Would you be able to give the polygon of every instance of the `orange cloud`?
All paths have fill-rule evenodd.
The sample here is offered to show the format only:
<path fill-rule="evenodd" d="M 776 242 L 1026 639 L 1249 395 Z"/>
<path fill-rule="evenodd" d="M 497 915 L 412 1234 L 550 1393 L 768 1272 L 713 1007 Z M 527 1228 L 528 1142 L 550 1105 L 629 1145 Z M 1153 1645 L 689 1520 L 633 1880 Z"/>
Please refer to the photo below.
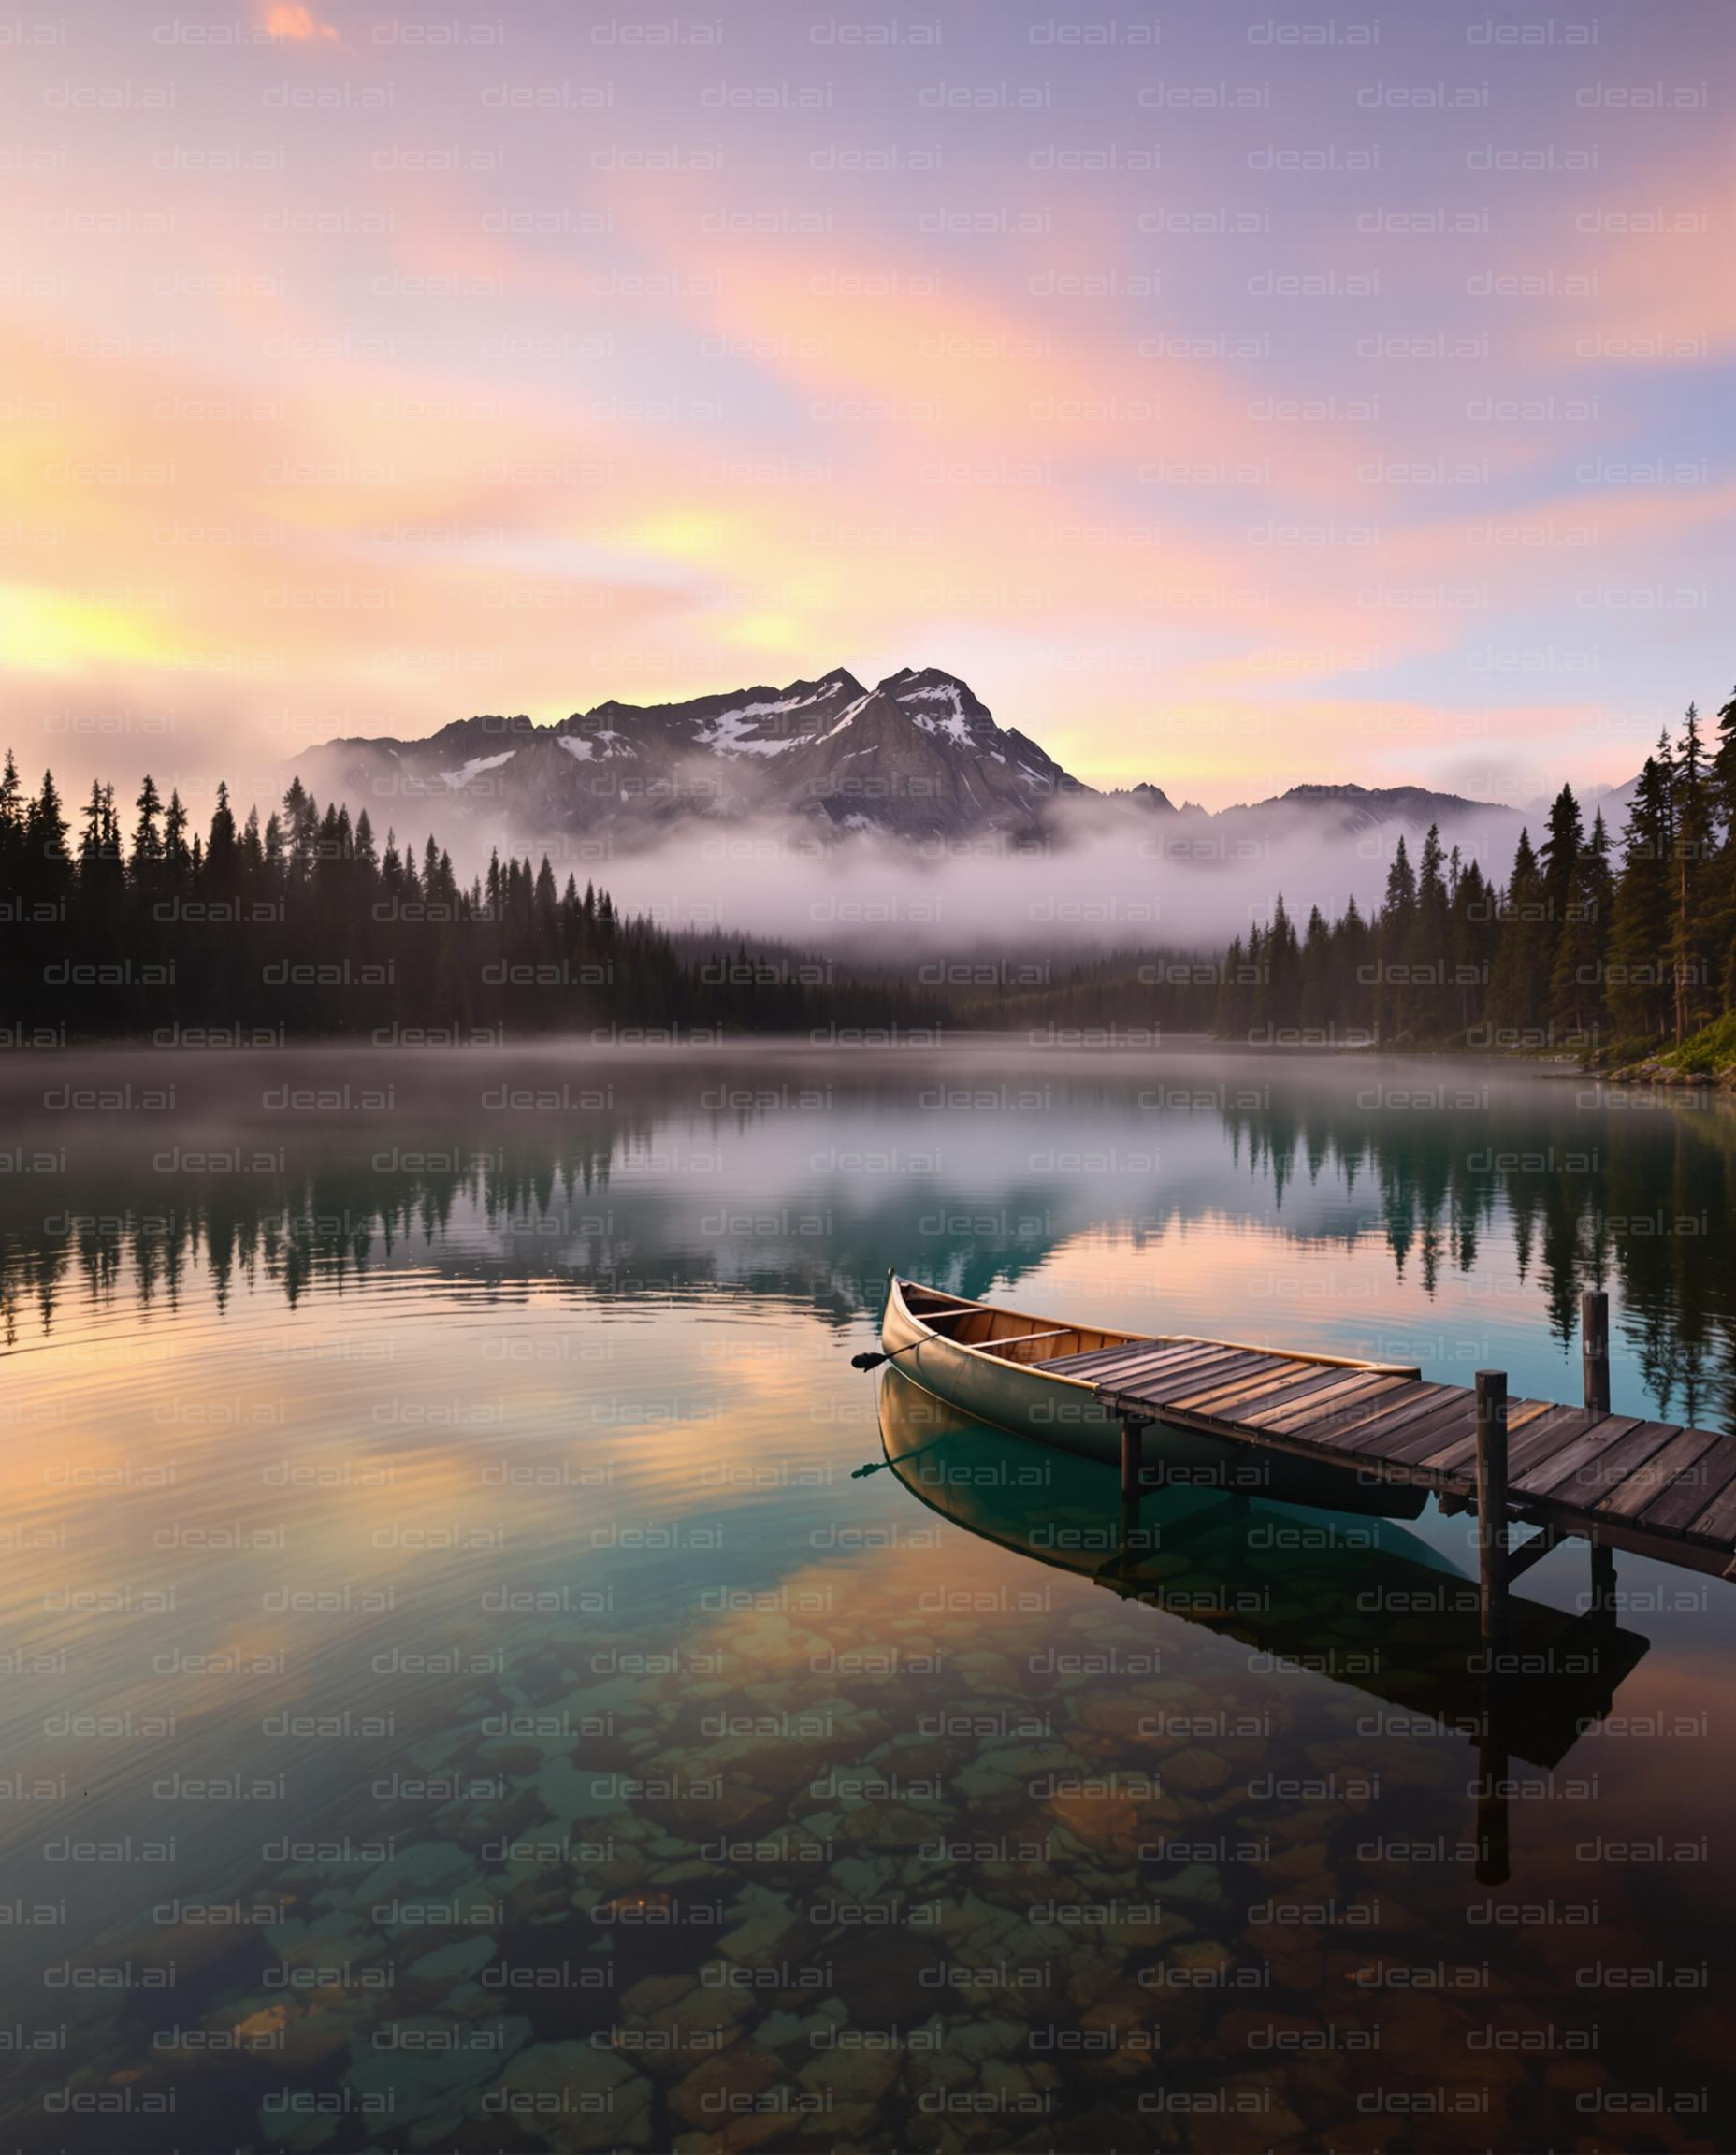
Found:
<path fill-rule="evenodd" d="M 306 6 L 294 4 L 268 5 L 264 11 L 264 27 L 271 37 L 291 41 L 338 41 L 340 34 L 332 24 L 315 17 Z"/>

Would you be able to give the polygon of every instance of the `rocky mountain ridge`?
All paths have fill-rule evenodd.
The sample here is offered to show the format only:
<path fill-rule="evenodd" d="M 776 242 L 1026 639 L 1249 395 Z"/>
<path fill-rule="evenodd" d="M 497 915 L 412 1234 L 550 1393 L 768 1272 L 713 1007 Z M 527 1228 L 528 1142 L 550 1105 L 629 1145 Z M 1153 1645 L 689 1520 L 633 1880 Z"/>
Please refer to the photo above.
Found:
<path fill-rule="evenodd" d="M 1283 794 L 1212 814 L 1148 784 L 1107 794 L 1081 783 L 1021 731 L 1002 727 L 963 679 L 935 668 L 904 668 L 868 687 L 842 666 L 818 677 L 649 706 L 610 700 L 548 726 L 523 716 L 483 715 L 453 722 L 427 739 L 341 739 L 301 755 L 295 768 L 316 794 L 412 827 L 428 817 L 509 832 L 522 839 L 595 836 L 624 851 L 654 845 L 684 826 L 783 819 L 821 837 L 870 834 L 921 844 L 992 836 L 1033 843 L 1055 833 L 1071 809 L 1093 806 L 1153 830 L 1162 851 L 1242 843 L 1280 821 L 1341 839 L 1393 823 L 1420 829 L 1512 814 L 1494 805 L 1417 787 L 1299 786 Z"/>

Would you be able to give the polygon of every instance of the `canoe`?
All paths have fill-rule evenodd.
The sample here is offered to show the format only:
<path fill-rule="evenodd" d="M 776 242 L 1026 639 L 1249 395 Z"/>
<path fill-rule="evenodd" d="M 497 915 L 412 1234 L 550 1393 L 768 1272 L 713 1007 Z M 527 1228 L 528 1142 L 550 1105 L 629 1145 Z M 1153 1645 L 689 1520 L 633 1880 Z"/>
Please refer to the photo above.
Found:
<path fill-rule="evenodd" d="M 882 1349 L 896 1368 L 931 1395 L 979 1423 L 1096 1460 L 1120 1464 L 1121 1423 L 1100 1404 L 1094 1381 L 1049 1366 L 1107 1348 L 1191 1344 L 1196 1335 L 1161 1335 L 1080 1325 L 967 1299 L 890 1273 L 881 1327 Z M 1344 1469 L 1282 1460 L 1279 1454 L 1159 1422 L 1145 1437 L 1145 1461 L 1169 1480 L 1196 1479 L 1213 1486 L 1279 1495 L 1279 1480 L 1317 1490 L 1323 1471 L 1338 1478 Z M 1349 1369 L 1414 1375 L 1391 1364 L 1283 1349 L 1284 1359 Z M 1321 1496 L 1302 1495 L 1292 1500 L 1324 1502 Z"/>

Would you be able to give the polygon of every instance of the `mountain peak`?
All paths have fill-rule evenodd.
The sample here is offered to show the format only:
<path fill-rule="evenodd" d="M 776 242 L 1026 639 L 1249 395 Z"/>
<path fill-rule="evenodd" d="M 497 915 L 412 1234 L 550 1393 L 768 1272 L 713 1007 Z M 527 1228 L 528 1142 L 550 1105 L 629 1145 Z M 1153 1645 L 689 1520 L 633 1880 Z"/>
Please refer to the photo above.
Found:
<path fill-rule="evenodd" d="M 927 841 L 991 831 L 1027 832 L 1055 794 L 1085 791 L 1037 745 L 999 724 L 964 680 L 939 668 L 904 667 L 868 690 L 846 667 L 837 666 L 817 677 L 644 706 L 611 698 L 546 727 L 521 717 L 458 720 L 427 740 L 336 743 L 303 759 L 315 784 L 355 801 L 412 787 L 464 814 L 503 817 L 528 834 L 603 833 L 623 846 L 652 842 L 680 819 L 742 820 L 758 816 L 807 818 L 837 828 Z"/>
<path fill-rule="evenodd" d="M 426 739 L 335 741 L 297 759 L 318 793 L 381 809 L 403 796 L 436 801 L 456 817 L 485 819 L 532 840 L 566 836 L 628 849 L 655 843 L 680 824 L 785 819 L 926 843 L 995 833 L 1017 838 L 1045 827 L 1057 801 L 1097 799 L 1034 742 L 998 722 L 963 678 L 938 667 L 902 666 L 869 689 L 841 664 L 816 677 L 648 705 L 610 699 L 548 726 L 518 714 L 457 719 Z M 1333 833 L 1357 833 L 1385 823 L 1461 824 L 1479 805 L 1414 787 L 1298 786 L 1281 798 L 1223 811 L 1222 829 L 1291 828 L 1298 817 Z M 1102 800 L 1105 814 L 1163 818 L 1203 815 L 1146 784 Z"/>

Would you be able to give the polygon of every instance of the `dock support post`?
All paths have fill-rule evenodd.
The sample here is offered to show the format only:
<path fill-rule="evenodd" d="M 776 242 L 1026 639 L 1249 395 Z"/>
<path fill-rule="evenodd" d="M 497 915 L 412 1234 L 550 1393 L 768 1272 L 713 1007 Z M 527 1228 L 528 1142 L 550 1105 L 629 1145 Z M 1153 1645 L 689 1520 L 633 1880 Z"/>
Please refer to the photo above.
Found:
<path fill-rule="evenodd" d="M 1507 1419 L 1507 1379 L 1504 1371 L 1481 1370 L 1475 1374 L 1476 1467 L 1482 1635 L 1486 1642 L 1499 1639 L 1504 1633 L 1506 1615 L 1506 1522 L 1508 1474 Z"/>
<path fill-rule="evenodd" d="M 1589 1290 L 1583 1292 L 1580 1300 L 1584 1393 L 1585 1410 L 1606 1415 L 1610 1412 L 1611 1394 L 1609 1362 L 1609 1298 L 1606 1292 Z"/>
<path fill-rule="evenodd" d="M 1477 1788 L 1477 1859 L 1474 1875 L 1481 1885 L 1507 1884 L 1511 1873 L 1508 1795 L 1509 1757 L 1506 1724 L 1506 1689 L 1500 1676 L 1491 1673 L 1483 1680 L 1483 1722 L 1479 1733 L 1479 1768 Z"/>
<path fill-rule="evenodd" d="M 1124 1417 L 1121 1424 L 1121 1493 L 1123 1500 L 1137 1503 L 1142 1491 L 1144 1423 Z"/>
<path fill-rule="evenodd" d="M 1592 1598 L 1590 1611 L 1595 1620 L 1612 1626 L 1615 1619 L 1616 1571 L 1613 1549 L 1605 1543 L 1593 1541 L 1591 1549 Z"/>

